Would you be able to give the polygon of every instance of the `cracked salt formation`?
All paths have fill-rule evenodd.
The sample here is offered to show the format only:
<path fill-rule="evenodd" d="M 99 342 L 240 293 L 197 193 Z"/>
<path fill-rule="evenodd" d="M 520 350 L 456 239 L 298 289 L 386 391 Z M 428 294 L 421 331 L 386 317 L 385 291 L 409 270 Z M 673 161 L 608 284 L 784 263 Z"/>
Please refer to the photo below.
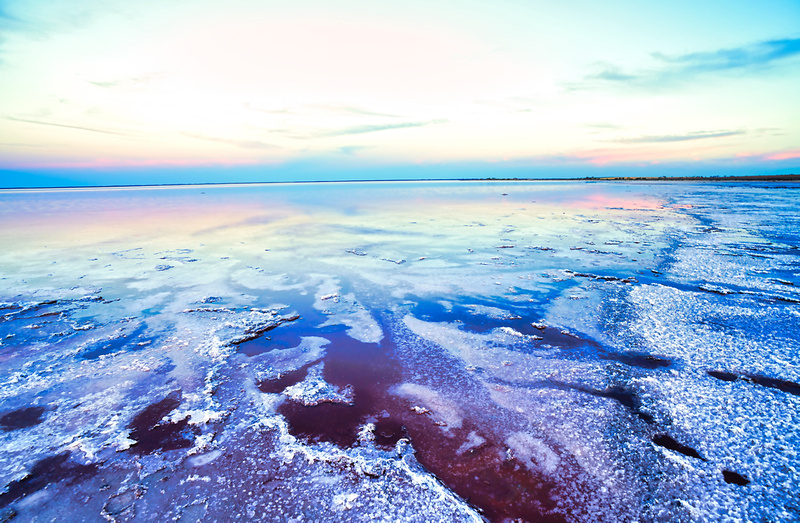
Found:
<path fill-rule="evenodd" d="M 800 318 L 800 221 L 796 186 L 787 184 L 525 183 L 418 182 L 227 187 L 188 188 L 33 192 L 0 191 L 0 465 L 0 519 L 30 520 L 463 521 L 795 521 L 800 518 L 798 461 Z M 344 213 L 333 204 L 345 197 L 355 203 Z"/>

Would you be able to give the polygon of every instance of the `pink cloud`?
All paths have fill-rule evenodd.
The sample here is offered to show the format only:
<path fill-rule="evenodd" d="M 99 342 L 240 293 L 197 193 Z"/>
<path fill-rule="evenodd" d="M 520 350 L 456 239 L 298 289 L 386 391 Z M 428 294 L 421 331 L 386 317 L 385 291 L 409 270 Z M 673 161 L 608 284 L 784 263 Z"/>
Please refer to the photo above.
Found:
<path fill-rule="evenodd" d="M 793 150 L 789 150 L 770 154 L 766 155 L 765 159 L 773 161 L 787 160 L 791 159 L 800 158 L 800 149 Z"/>

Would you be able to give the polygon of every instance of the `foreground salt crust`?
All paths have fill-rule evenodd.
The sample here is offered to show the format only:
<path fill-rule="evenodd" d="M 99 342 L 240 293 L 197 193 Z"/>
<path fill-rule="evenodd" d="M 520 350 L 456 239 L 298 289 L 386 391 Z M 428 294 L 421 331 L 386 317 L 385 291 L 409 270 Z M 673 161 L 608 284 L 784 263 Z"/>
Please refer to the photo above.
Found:
<path fill-rule="evenodd" d="M 292 520 L 475 521 L 541 517 L 570 521 L 792 521 L 798 518 L 797 493 L 798 362 L 800 329 L 796 199 L 787 191 L 749 186 L 633 186 L 634 198 L 599 185 L 566 197 L 561 206 L 533 202 L 546 187 L 511 184 L 503 197 L 478 191 L 409 209 L 400 204 L 366 207 L 351 215 L 301 204 L 305 216 L 232 219 L 223 227 L 171 232 L 167 237 L 120 222 L 129 232 L 68 244 L 46 234 L 3 232 L 0 271 L 4 290 L 0 298 L 0 422 L 1 517 L 75 520 L 76 514 L 92 514 L 87 520 Z M 379 407 L 352 426 L 355 444 L 342 449 L 319 434 L 297 433 L 282 413 L 287 405 L 303 409 L 358 407 L 367 393 Z M 397 379 L 367 392 L 337 378 L 337 352 L 348 343 L 385 353 Z M 528 482 L 548 495 L 493 503 L 508 477 Z M 386 420 L 405 428 L 387 438 Z M 494 474 L 472 484 L 466 479 L 483 472 Z M 609 203 L 595 204 L 598 191 Z"/>

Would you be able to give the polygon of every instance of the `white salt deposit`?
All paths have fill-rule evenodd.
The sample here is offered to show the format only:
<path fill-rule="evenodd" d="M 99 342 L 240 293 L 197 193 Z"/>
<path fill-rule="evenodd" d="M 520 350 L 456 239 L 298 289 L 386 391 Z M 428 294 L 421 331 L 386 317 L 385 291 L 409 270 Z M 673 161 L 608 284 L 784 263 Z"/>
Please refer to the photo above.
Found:
<path fill-rule="evenodd" d="M 439 451 L 472 475 L 492 469 L 468 464 L 501 462 L 509 470 L 548 482 L 540 514 L 570 521 L 798 521 L 800 355 L 800 210 L 795 186 L 767 184 L 427 183 L 311 187 L 207 187 L 202 198 L 194 188 L 57 193 L 0 193 L 0 287 L 0 520 L 106 519 L 120 521 L 153 520 L 482 521 L 479 509 L 492 521 L 538 518 L 512 510 L 514 503 L 473 507 L 482 494 L 435 476 L 436 448 L 415 454 L 423 441 L 446 441 Z M 317 439 L 301 436 L 280 413 L 282 406 L 305 409 L 360 408 L 364 397 L 376 402 L 374 409 L 353 422 L 354 446 L 341 449 L 326 439 L 324 418 Z M 323 376 L 338 369 L 331 361 L 359 341 L 386 359 L 348 362 L 357 376 L 384 376 L 371 389 L 333 385 Z M 259 386 L 277 381 L 281 392 L 262 392 Z M 346 193 L 351 208 L 345 213 L 336 205 Z"/>

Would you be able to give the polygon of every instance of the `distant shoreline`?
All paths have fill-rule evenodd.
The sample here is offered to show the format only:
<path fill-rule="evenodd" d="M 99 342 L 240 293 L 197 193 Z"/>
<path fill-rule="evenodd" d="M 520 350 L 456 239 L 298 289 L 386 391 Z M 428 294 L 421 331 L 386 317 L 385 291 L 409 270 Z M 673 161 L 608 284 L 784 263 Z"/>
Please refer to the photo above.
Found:
<path fill-rule="evenodd" d="M 562 178 L 558 179 L 554 178 L 494 178 L 472 179 L 460 179 L 457 181 L 604 181 L 622 182 L 633 181 L 661 182 L 682 181 L 721 182 L 748 182 L 752 181 L 761 182 L 800 182 L 800 174 L 784 174 L 782 175 L 756 175 L 734 176 L 672 176 L 650 177 L 594 177 L 572 178 Z"/>
<path fill-rule="evenodd" d="M 421 179 L 381 179 L 349 180 L 308 180 L 290 181 L 209 182 L 187 183 L 101 185 L 51 186 L 35 187 L 0 187 L 0 191 L 33 190 L 54 190 L 69 189 L 73 190 L 106 189 L 162 188 L 232 186 L 263 185 L 327 184 L 350 183 L 381 183 L 404 182 L 699 182 L 716 183 L 739 182 L 800 182 L 800 174 L 783 174 L 779 175 L 712 176 L 671 176 L 649 177 L 598 177 L 564 178 L 497 178 L 493 177 L 479 178 Z"/>

